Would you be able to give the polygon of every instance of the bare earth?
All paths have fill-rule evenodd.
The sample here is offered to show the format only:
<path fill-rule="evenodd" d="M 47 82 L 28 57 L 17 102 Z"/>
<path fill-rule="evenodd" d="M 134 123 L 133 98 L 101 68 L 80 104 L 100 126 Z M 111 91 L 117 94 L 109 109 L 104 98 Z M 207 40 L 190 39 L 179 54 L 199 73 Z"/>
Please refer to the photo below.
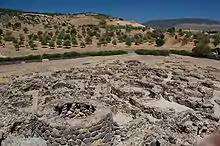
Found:
<path fill-rule="evenodd" d="M 2 112 L 0 112 L 0 129 L 6 137 L 11 134 L 9 128 L 12 123 L 21 118 L 28 117 L 32 114 L 37 113 L 39 108 L 46 105 L 56 99 L 52 98 L 45 104 L 45 94 L 62 99 L 79 97 L 82 99 L 89 99 L 104 104 L 112 110 L 113 119 L 119 127 L 115 132 L 113 145 L 124 146 L 134 146 L 160 143 L 161 145 L 170 146 L 189 146 L 194 145 L 202 138 L 219 130 L 220 106 L 220 66 L 219 61 L 207 59 L 202 59 L 173 55 L 166 57 L 143 56 L 132 54 L 113 56 L 101 57 L 90 57 L 74 59 L 50 61 L 45 61 L 41 63 L 31 63 L 25 64 L 0 66 L 0 82 L 2 85 L 0 88 L 0 108 Z M 21 99 L 16 95 L 21 95 L 25 97 L 30 94 L 34 100 L 26 99 Z M 56 89 L 46 89 L 62 82 L 62 84 Z M 69 89 L 67 85 L 73 85 L 78 87 L 75 89 Z M 19 134 L 20 130 L 15 128 L 13 134 Z M 17 126 L 25 127 L 24 123 L 20 125 Z M 19 111 L 19 115 L 13 114 Z M 21 106 L 21 108 L 16 107 L 15 105 Z"/>

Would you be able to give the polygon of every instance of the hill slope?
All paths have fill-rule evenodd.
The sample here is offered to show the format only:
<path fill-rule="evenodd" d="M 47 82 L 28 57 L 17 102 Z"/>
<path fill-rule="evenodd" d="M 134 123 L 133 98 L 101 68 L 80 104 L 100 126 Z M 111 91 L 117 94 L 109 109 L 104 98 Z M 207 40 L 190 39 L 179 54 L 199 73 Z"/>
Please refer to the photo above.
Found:
<path fill-rule="evenodd" d="M 209 19 L 195 18 L 183 18 L 181 19 L 172 19 L 156 20 L 148 21 L 144 23 L 144 25 L 154 27 L 161 27 L 165 28 L 169 27 L 182 26 L 186 24 L 190 24 L 195 26 L 198 25 L 198 26 L 203 25 L 219 25 L 220 28 L 220 21 L 213 20 Z"/>

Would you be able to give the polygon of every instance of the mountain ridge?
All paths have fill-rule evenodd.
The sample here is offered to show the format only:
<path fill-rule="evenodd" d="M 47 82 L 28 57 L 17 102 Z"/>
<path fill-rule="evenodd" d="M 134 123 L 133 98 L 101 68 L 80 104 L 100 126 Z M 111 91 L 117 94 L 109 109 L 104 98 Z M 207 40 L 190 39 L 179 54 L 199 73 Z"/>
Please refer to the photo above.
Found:
<path fill-rule="evenodd" d="M 174 27 L 178 25 L 184 24 L 188 24 L 203 25 L 220 25 L 220 21 L 216 20 L 214 20 L 206 18 L 176 18 L 174 19 L 160 19 L 147 21 L 144 23 L 143 24 L 147 26 L 154 27 L 160 27 L 158 28 L 162 27 L 163 28 Z"/>

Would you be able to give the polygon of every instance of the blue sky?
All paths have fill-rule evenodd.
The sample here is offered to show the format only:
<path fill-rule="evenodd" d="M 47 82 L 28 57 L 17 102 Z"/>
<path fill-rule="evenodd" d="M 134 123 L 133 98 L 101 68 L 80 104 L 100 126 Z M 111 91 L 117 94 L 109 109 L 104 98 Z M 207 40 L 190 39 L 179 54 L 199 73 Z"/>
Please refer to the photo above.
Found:
<path fill-rule="evenodd" d="M 68 13 L 89 12 L 87 11 L 93 12 L 109 14 L 115 16 L 122 17 L 126 19 L 135 20 L 141 22 L 148 20 L 158 19 L 175 18 L 197 17 L 202 18 L 209 18 L 217 20 L 220 20 L 220 11 L 219 13 L 220 5 L 220 0 L 0 0 L 0 7 L 17 9 L 22 10 L 28 11 L 47 12 L 57 12 Z"/>

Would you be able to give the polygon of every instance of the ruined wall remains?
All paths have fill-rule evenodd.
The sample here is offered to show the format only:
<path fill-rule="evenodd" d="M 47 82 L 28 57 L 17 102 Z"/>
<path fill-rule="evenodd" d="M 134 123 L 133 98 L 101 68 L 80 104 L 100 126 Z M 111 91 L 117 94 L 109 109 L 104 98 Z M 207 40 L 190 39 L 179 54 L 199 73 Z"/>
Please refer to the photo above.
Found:
<path fill-rule="evenodd" d="M 97 105 L 95 105 L 95 112 L 90 115 L 88 115 L 84 118 L 80 117 L 80 118 L 68 118 L 63 119 L 64 112 L 62 110 L 62 117 L 61 117 L 58 112 L 58 115 L 54 117 L 51 115 L 47 115 L 36 119 L 35 122 L 36 127 L 33 130 L 35 134 L 36 135 L 43 138 L 43 139 L 47 141 L 47 145 L 50 146 L 66 145 L 70 146 L 81 145 L 79 146 L 87 145 L 91 145 L 94 143 L 101 143 L 105 145 L 112 145 L 114 140 L 113 121 L 111 110 L 110 110 L 105 107 Z M 91 105 L 87 107 L 93 107 Z"/>

